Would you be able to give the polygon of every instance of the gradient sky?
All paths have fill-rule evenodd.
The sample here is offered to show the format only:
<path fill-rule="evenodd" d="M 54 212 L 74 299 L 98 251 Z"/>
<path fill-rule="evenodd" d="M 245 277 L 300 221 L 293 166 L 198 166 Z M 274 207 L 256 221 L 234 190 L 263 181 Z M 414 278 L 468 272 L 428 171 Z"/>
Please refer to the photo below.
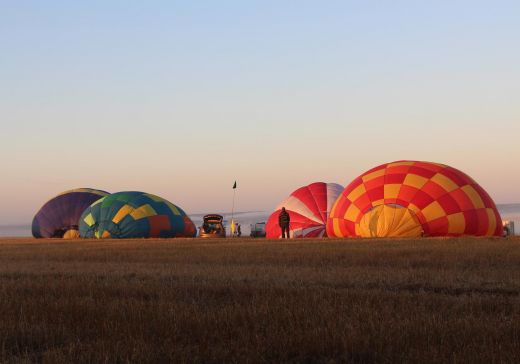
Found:
<path fill-rule="evenodd" d="M 167 198 L 191 213 L 231 210 L 233 180 L 238 180 L 236 210 L 270 210 L 295 188 L 318 180 L 345 184 L 369 168 L 382 163 L 400 159 L 428 160 L 449 164 L 473 176 L 498 203 L 520 202 L 520 101 L 520 2 L 516 1 L 81 1 L 0 1 L 0 202 L 0 224 L 29 224 L 35 212 L 49 198 L 62 191 L 78 187 L 92 187 L 110 191 L 145 190 Z"/>

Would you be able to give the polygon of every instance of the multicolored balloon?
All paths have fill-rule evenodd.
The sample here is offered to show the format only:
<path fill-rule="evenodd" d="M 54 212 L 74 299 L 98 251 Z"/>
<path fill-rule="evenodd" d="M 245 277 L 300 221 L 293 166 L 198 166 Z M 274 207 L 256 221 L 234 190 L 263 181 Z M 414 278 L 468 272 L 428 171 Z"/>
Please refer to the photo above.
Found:
<path fill-rule="evenodd" d="M 502 232 L 501 218 L 495 204 L 486 191 L 471 178 L 457 169 L 441 164 L 417 161 L 399 161 L 381 165 L 362 174 L 346 187 L 332 208 L 327 224 L 327 234 L 332 237 L 378 237 L 455 236 L 467 235 L 484 236 L 500 236 Z"/>
<path fill-rule="evenodd" d="M 78 228 L 80 216 L 85 209 L 94 202 L 107 195 L 109 192 L 87 188 L 79 188 L 63 192 L 56 196 L 44 204 L 37 213 L 34 218 L 32 224 L 32 233 L 35 238 L 75 238 L 79 237 L 79 232 Z"/>
<path fill-rule="evenodd" d="M 81 216 L 79 228 L 81 237 L 88 238 L 147 238 L 194 237 L 196 233 L 195 225 L 182 209 L 163 198 L 143 192 L 131 191 L 114 193 L 97 201 L 86 209 Z"/>
<path fill-rule="evenodd" d="M 343 189 L 341 185 L 333 183 L 316 182 L 300 188 L 295 191 L 286 199 L 279 204 L 269 218 L 266 225 L 266 238 L 279 238 L 281 235 L 281 229 L 278 224 L 278 216 L 283 206 L 290 215 L 290 236 L 295 238 L 308 237 L 327 237 L 325 229 L 328 215 L 332 206 Z"/>

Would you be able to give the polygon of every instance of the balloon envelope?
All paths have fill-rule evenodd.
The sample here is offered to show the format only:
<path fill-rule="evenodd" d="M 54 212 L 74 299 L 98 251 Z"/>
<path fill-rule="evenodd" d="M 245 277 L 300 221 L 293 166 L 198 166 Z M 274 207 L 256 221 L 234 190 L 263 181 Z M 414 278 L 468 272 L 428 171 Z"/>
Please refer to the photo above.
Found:
<path fill-rule="evenodd" d="M 79 229 L 81 237 L 88 238 L 139 238 L 160 237 L 164 238 L 177 237 L 194 237 L 196 233 L 195 225 L 182 209 L 163 198 L 143 192 L 130 191 L 115 193 L 97 201 L 86 209 L 81 216 Z"/>
<path fill-rule="evenodd" d="M 340 237 L 381 237 L 404 236 L 458 236 L 465 235 L 488 236 L 500 236 L 502 232 L 501 218 L 493 201 L 484 189 L 471 178 L 459 170 L 442 164 L 418 161 L 399 161 L 381 165 L 362 174 L 346 187 L 332 208 L 327 224 L 327 232 L 329 236 Z"/>
<path fill-rule="evenodd" d="M 79 220 L 82 213 L 86 208 L 94 202 L 107 195 L 109 192 L 87 188 L 78 188 L 61 193 L 50 200 L 42 206 L 33 219 L 32 226 L 32 233 L 35 238 L 73 238 L 79 236 L 78 229 Z"/>
<path fill-rule="evenodd" d="M 316 182 L 298 189 L 278 205 L 268 219 L 266 226 L 266 238 L 279 238 L 281 235 L 281 229 L 278 223 L 278 217 L 283 206 L 290 215 L 290 233 L 291 237 L 323 237 L 327 236 L 325 230 L 328 214 L 335 201 L 343 189 L 341 185 L 333 183 Z"/>

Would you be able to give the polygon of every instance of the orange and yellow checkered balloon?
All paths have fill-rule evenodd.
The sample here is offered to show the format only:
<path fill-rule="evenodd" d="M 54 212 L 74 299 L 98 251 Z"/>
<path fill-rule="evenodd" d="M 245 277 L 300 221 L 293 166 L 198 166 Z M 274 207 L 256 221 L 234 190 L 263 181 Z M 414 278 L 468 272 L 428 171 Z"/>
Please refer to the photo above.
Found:
<path fill-rule="evenodd" d="M 333 205 L 327 223 L 327 236 L 332 237 L 369 237 L 430 236 L 459 236 L 464 235 L 487 236 L 500 236 L 502 232 L 501 218 L 493 201 L 484 189 L 471 178 L 457 169 L 441 164 L 417 161 L 398 161 L 378 166 L 361 175 L 348 185 Z"/>

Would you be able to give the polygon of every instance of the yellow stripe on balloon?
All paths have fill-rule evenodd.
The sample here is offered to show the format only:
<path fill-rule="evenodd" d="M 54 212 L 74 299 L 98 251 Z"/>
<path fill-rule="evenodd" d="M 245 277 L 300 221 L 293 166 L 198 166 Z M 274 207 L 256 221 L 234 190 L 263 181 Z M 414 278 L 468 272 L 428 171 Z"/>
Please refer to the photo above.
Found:
<path fill-rule="evenodd" d="M 497 228 L 496 223 L 497 219 L 494 210 L 491 208 L 486 208 L 486 212 L 488 217 L 488 222 L 489 226 L 487 231 L 485 235 L 490 236 L 494 235 L 496 228 Z"/>
<path fill-rule="evenodd" d="M 92 208 L 94 206 L 100 203 L 102 203 L 107 196 L 105 196 L 92 203 L 90 207 Z"/>
<path fill-rule="evenodd" d="M 361 236 L 361 232 L 359 223 L 356 223 L 355 226 L 355 232 L 356 236 Z"/>
<path fill-rule="evenodd" d="M 167 205 L 174 214 L 175 215 L 180 216 L 181 214 L 177 207 L 175 205 L 168 201 L 165 201 Z"/>
<path fill-rule="evenodd" d="M 66 231 L 63 236 L 63 239 L 73 239 L 80 238 L 80 234 L 78 230 L 74 229 L 70 229 Z"/>
<path fill-rule="evenodd" d="M 472 202 L 475 208 L 485 208 L 484 202 L 483 201 L 477 191 L 470 185 L 467 185 L 461 188 L 463 192 L 465 192 Z"/>
<path fill-rule="evenodd" d="M 420 189 L 425 185 L 428 180 L 428 179 L 422 176 L 420 176 L 416 174 L 410 173 L 411 174 L 407 174 L 403 183 L 405 185 Z"/>
<path fill-rule="evenodd" d="M 448 233 L 453 234 L 463 234 L 465 230 L 466 226 L 465 218 L 463 213 L 459 211 L 459 213 L 452 214 L 447 216 L 448 220 Z"/>
<path fill-rule="evenodd" d="M 384 198 L 387 199 L 392 199 L 397 198 L 398 195 L 401 187 L 401 184 L 385 184 L 384 187 Z"/>
<path fill-rule="evenodd" d="M 348 220 L 356 222 L 357 218 L 361 211 L 360 210 L 356 205 L 352 204 L 348 207 L 348 208 L 344 216 L 345 219 Z"/>
<path fill-rule="evenodd" d="M 436 173 L 431 179 L 431 180 L 439 185 L 448 192 L 450 192 L 456 190 L 459 186 L 449 178 L 444 175 L 440 173 Z"/>
<path fill-rule="evenodd" d="M 396 162 L 388 164 L 386 168 L 388 168 L 400 166 L 410 166 L 414 164 L 416 162 L 410 161 L 402 161 L 400 162 Z"/>
<path fill-rule="evenodd" d="M 83 221 L 90 227 L 95 224 L 95 220 L 92 214 L 90 212 L 84 219 Z"/>
<path fill-rule="evenodd" d="M 148 204 L 146 204 L 136 209 L 132 212 L 129 214 L 136 220 L 137 220 L 148 217 L 157 215 L 156 211 Z"/>
<path fill-rule="evenodd" d="M 422 231 L 422 227 L 411 211 L 405 208 L 397 208 L 393 206 L 381 205 L 365 213 L 356 228 L 357 235 L 364 237 L 416 237 L 421 236 Z"/>
<path fill-rule="evenodd" d="M 366 193 L 366 189 L 364 185 L 365 184 L 360 184 L 360 185 L 355 188 L 355 189 L 351 191 L 347 197 L 348 200 L 353 201 L 358 200 L 356 199 L 365 193 Z"/>
<path fill-rule="evenodd" d="M 412 210 L 403 208 L 397 210 L 401 212 L 393 219 L 397 222 L 394 225 L 394 236 L 398 236 L 417 237 L 423 235 L 423 229 L 416 216 Z"/>
<path fill-rule="evenodd" d="M 157 196 L 152 194 L 146 193 L 145 195 L 151 199 L 156 202 L 164 202 L 165 200 L 160 197 Z"/>
<path fill-rule="evenodd" d="M 122 206 L 113 218 L 112 221 L 116 224 L 117 224 L 125 217 L 133 211 L 135 209 L 131 206 L 126 204 L 127 205 Z"/>
<path fill-rule="evenodd" d="M 383 176 L 385 173 L 385 168 L 378 170 L 370 173 L 363 176 L 362 177 L 363 182 L 366 182 L 376 178 L 379 177 Z"/>
<path fill-rule="evenodd" d="M 442 217 L 446 215 L 445 211 L 437 201 L 434 201 L 421 211 L 423 212 L 422 213 L 425 218 L 427 222 L 429 222 Z"/>

